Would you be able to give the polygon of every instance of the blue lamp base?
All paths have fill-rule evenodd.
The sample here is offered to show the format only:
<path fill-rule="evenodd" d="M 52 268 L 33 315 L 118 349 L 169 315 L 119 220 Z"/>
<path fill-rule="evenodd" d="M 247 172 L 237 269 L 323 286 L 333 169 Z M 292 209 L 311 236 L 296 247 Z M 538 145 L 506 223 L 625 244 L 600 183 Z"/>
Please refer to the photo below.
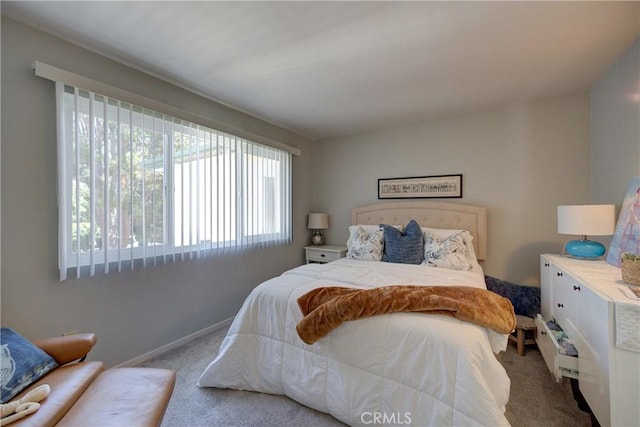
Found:
<path fill-rule="evenodd" d="M 606 252 L 606 247 L 602 243 L 589 240 L 573 240 L 566 243 L 564 250 L 564 253 L 575 258 L 588 259 L 600 259 Z"/>

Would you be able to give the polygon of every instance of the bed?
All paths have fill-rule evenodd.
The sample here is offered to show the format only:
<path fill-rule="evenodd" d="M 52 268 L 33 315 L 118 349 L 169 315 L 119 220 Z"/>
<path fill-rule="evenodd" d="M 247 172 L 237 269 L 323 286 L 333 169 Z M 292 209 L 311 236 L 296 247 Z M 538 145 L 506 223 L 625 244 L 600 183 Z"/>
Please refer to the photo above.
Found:
<path fill-rule="evenodd" d="M 465 243 L 474 259 L 470 269 L 454 269 L 424 265 L 345 258 L 325 264 L 307 264 L 288 271 L 257 286 L 247 298 L 234 320 L 217 354 L 198 380 L 198 386 L 248 390 L 287 396 L 306 406 L 329 414 L 349 425 L 379 424 L 492 426 L 509 425 L 503 413 L 509 397 L 510 380 L 494 354 L 506 350 L 508 334 L 442 314 L 392 313 L 346 322 L 312 344 L 305 344 L 297 333 L 296 325 L 304 318 L 297 300 L 309 292 L 322 287 L 344 287 L 365 290 L 395 285 L 469 287 L 485 289 L 483 270 L 478 261 L 485 260 L 487 244 L 487 212 L 485 207 L 432 201 L 382 203 L 353 209 L 348 243 L 351 252 L 356 232 L 382 224 L 401 226 L 417 221 L 425 236 L 444 236 L 464 230 L 471 236 Z"/>

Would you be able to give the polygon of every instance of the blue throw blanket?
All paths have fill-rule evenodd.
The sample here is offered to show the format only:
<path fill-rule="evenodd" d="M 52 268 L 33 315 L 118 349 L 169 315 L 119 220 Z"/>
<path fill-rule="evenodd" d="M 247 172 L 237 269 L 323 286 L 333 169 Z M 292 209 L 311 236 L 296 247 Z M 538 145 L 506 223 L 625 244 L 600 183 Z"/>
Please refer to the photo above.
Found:
<path fill-rule="evenodd" d="M 509 299 L 514 307 L 515 314 L 535 318 L 537 313 L 540 313 L 540 288 L 536 287 L 519 285 L 501 280 L 490 276 L 485 276 L 485 282 L 489 290 Z"/>

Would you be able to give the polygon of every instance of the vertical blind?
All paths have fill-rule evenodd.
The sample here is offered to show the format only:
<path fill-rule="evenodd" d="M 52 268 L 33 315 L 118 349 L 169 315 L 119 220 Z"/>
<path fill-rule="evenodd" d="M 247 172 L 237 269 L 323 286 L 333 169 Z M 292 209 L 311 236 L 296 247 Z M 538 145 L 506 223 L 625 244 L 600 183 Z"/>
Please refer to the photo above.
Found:
<path fill-rule="evenodd" d="M 237 251 L 249 247 L 287 244 L 291 242 L 291 154 L 287 152 L 93 92 L 57 82 L 59 237 L 59 256 L 60 278 L 88 276 Z"/>

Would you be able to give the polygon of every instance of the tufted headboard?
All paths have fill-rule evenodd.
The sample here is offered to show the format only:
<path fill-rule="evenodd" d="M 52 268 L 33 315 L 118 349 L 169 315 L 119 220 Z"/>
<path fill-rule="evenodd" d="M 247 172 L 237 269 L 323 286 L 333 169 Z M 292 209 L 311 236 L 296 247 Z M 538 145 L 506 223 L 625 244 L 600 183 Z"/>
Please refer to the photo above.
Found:
<path fill-rule="evenodd" d="M 412 219 L 416 220 L 423 227 L 446 229 L 464 229 L 469 231 L 473 236 L 474 249 L 478 260 L 485 260 L 487 253 L 487 207 L 435 201 L 403 201 L 401 202 L 388 202 L 375 204 L 352 209 L 352 224 L 376 224 L 405 225 Z"/>

